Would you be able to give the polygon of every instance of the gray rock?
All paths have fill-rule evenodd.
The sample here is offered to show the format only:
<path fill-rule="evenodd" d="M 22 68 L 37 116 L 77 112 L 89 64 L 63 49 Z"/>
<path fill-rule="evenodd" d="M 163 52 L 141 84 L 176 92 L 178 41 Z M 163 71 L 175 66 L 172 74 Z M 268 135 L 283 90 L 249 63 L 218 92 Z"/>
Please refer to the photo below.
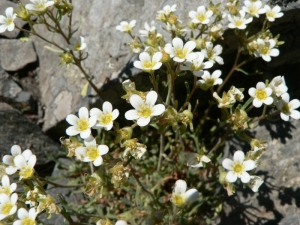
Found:
<path fill-rule="evenodd" d="M 37 157 L 37 164 L 41 165 L 45 165 L 49 160 L 47 156 L 49 152 L 56 154 L 60 151 L 60 146 L 42 132 L 41 128 L 27 119 L 24 115 L 21 114 L 18 110 L 12 109 L 5 103 L 0 103 L 0 154 L 3 155 L 10 154 L 10 149 L 12 145 L 17 144 L 24 150 L 30 148 Z"/>
<path fill-rule="evenodd" d="M 290 122 L 284 122 L 281 120 L 275 123 L 267 122 L 261 123 L 254 131 L 253 136 L 258 139 L 266 141 L 267 150 L 260 159 L 260 164 L 254 174 L 260 176 L 264 179 L 264 183 L 260 188 L 258 193 L 253 193 L 249 188 L 243 189 L 241 185 L 233 196 L 229 197 L 224 207 L 223 215 L 221 217 L 220 225 L 229 223 L 242 224 L 278 224 L 291 225 L 298 224 L 300 212 L 300 190 L 298 186 L 300 179 L 300 167 L 299 169 L 300 156 L 299 151 L 300 132 L 298 129 L 300 125 L 300 121 L 294 120 Z M 250 145 L 232 138 L 230 142 L 226 143 L 225 154 L 227 158 L 230 151 L 232 154 L 234 151 L 242 149 L 245 152 L 250 149 Z"/>
<path fill-rule="evenodd" d="M 17 96 L 22 90 L 16 82 L 10 78 L 8 74 L 0 67 L 0 91 L 1 95 L 7 98 L 16 98 Z"/>
<path fill-rule="evenodd" d="M 5 12 L 6 8 L 11 7 L 15 8 L 13 9 L 15 10 L 19 8 L 17 4 L 7 0 L 2 0 L 0 3 L 0 15 L 2 15 L 6 16 Z M 20 31 L 21 30 L 15 29 L 12 31 L 7 31 L 7 30 L 3 33 L 0 34 L 0 35 L 5 37 L 8 38 L 15 38 L 19 35 Z M 18 18 L 16 18 L 15 21 L 14 21 L 17 26 L 21 28 L 27 23 Z"/>
<path fill-rule="evenodd" d="M 25 67 L 27 64 L 32 63 L 37 61 L 37 57 L 32 42 L 21 42 L 20 40 L 0 39 L 0 50 L 1 48 L 0 56 L 0 60 L 1 66 L 4 70 L 11 71 L 16 71 Z"/>

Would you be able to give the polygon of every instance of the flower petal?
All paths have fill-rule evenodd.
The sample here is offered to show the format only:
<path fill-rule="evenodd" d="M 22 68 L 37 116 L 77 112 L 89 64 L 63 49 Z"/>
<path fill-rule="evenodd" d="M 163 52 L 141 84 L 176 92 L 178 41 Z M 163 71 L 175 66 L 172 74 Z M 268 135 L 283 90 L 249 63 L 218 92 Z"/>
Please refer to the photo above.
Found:
<path fill-rule="evenodd" d="M 75 126 L 73 125 L 77 125 L 79 118 L 76 116 L 72 114 L 71 114 L 67 116 L 66 119 L 66 120 L 69 124 Z"/>
<path fill-rule="evenodd" d="M 88 119 L 89 117 L 89 112 L 87 108 L 85 107 L 81 107 L 78 112 L 79 118 L 82 119 Z"/>
<path fill-rule="evenodd" d="M 237 174 L 234 172 L 233 171 L 229 171 L 226 176 L 227 181 L 231 182 L 229 183 L 234 183 L 237 179 Z"/>
<path fill-rule="evenodd" d="M 132 96 L 131 94 L 130 101 L 131 105 L 136 109 L 138 109 L 142 106 L 140 105 L 144 105 L 144 101 L 143 100 L 139 95 L 133 94 Z"/>
<path fill-rule="evenodd" d="M 142 127 L 148 125 L 150 121 L 150 117 L 145 117 L 147 118 L 143 117 L 141 117 L 137 120 L 137 124 Z"/>
<path fill-rule="evenodd" d="M 225 169 L 229 170 L 233 170 L 233 165 L 234 163 L 231 159 L 227 158 L 223 160 L 222 165 Z"/>
<path fill-rule="evenodd" d="M 139 118 L 139 116 L 137 110 L 132 109 L 132 110 L 127 111 L 125 114 L 125 118 L 128 120 L 135 120 Z"/>
<path fill-rule="evenodd" d="M 73 126 L 70 127 L 66 129 L 66 134 L 70 136 L 74 136 L 80 133 L 77 129 L 77 127 Z"/>
<path fill-rule="evenodd" d="M 174 191 L 176 194 L 181 194 L 185 193 L 187 186 L 186 182 L 183 180 L 177 180 L 175 184 Z"/>
<path fill-rule="evenodd" d="M 254 169 L 256 167 L 256 163 L 252 160 L 247 160 L 243 162 L 244 170 L 247 171 Z"/>
<path fill-rule="evenodd" d="M 234 161 L 234 162 L 238 162 L 242 163 L 244 160 L 245 155 L 244 152 L 243 152 L 240 150 L 239 150 L 235 152 L 233 157 Z"/>
<path fill-rule="evenodd" d="M 15 156 L 21 154 L 21 149 L 19 145 L 13 145 L 11 148 L 11 152 L 12 156 Z"/>
<path fill-rule="evenodd" d="M 157 100 L 158 95 L 157 94 L 155 91 L 150 91 L 146 96 L 146 105 L 147 103 L 150 107 L 151 106 L 155 105 L 155 103 Z"/>
<path fill-rule="evenodd" d="M 103 162 L 103 160 L 101 156 L 99 156 L 96 160 L 95 159 L 93 163 L 94 165 L 95 166 L 100 166 Z"/>
<path fill-rule="evenodd" d="M 152 108 L 152 112 L 151 116 L 157 116 L 162 114 L 165 110 L 165 106 L 162 104 L 158 104 L 156 105 Z"/>
<path fill-rule="evenodd" d="M 199 196 L 199 192 L 195 189 L 190 189 L 184 193 L 184 195 L 186 198 L 186 203 L 191 203 L 197 200 L 198 200 Z"/>
<path fill-rule="evenodd" d="M 107 154 L 107 153 L 109 150 L 108 146 L 106 145 L 100 145 L 99 144 L 98 149 L 100 152 L 100 154 L 101 156 Z"/>
<path fill-rule="evenodd" d="M 241 176 L 241 181 L 244 183 L 249 183 L 250 179 L 250 175 L 246 172 L 243 172 Z"/>

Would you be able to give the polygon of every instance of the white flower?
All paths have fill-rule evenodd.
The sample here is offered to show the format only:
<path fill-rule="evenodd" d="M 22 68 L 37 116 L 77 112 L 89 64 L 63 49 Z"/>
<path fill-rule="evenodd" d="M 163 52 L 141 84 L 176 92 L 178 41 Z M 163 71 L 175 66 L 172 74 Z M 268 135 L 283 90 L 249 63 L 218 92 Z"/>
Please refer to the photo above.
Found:
<path fill-rule="evenodd" d="M 151 117 L 160 115 L 165 111 L 165 107 L 163 104 L 159 104 L 155 105 L 158 96 L 156 92 L 154 91 L 150 91 L 146 96 L 145 102 L 139 95 L 134 94 L 130 96 L 130 102 L 131 104 L 135 109 L 127 111 L 125 114 L 125 118 L 128 120 L 137 120 L 137 124 L 142 127 L 148 125 L 150 121 Z"/>
<path fill-rule="evenodd" d="M 272 22 L 276 19 L 274 18 L 279 18 L 283 16 L 283 13 L 279 11 L 281 11 L 281 8 L 277 5 L 275 6 L 271 9 L 269 5 L 265 5 L 264 7 L 266 14 L 266 18 L 271 22 Z"/>
<path fill-rule="evenodd" d="M 294 109 L 296 109 L 300 107 L 300 102 L 298 99 L 294 99 L 290 101 L 290 97 L 288 93 L 285 93 L 281 95 L 281 99 L 282 98 L 277 104 L 277 108 L 281 111 L 280 115 L 283 121 L 289 121 L 289 117 L 291 117 L 298 120 L 299 118 L 300 120 L 300 112 Z"/>
<path fill-rule="evenodd" d="M 260 8 L 262 7 L 262 3 L 261 1 L 257 1 L 253 2 L 254 1 L 245 0 L 247 1 L 244 1 L 245 6 L 242 7 L 243 11 L 247 12 L 250 15 L 254 17 L 259 17 L 259 14 L 261 14 L 265 13 L 265 9 L 264 8 Z"/>
<path fill-rule="evenodd" d="M 134 62 L 134 66 L 139 69 L 145 70 L 146 71 L 155 70 L 159 69 L 162 65 L 162 64 L 160 61 L 162 57 L 162 53 L 160 52 L 156 52 L 152 57 L 146 52 L 142 52 L 139 56 L 140 61 L 136 61 Z"/>
<path fill-rule="evenodd" d="M 236 28 L 240 29 L 244 29 L 246 28 L 246 24 L 250 23 L 251 21 L 252 23 L 253 18 L 251 17 L 246 19 L 245 16 L 245 12 L 242 10 L 239 11 L 240 16 L 234 16 L 228 15 L 228 19 L 230 22 L 228 25 L 228 27 L 232 29 Z"/>
<path fill-rule="evenodd" d="M 266 61 L 268 62 L 271 61 L 271 56 L 274 57 L 278 56 L 279 54 L 279 50 L 274 48 L 276 44 L 276 41 L 273 39 L 269 39 L 268 41 L 264 41 L 263 39 L 258 38 L 256 42 L 258 47 L 258 51 L 253 54 L 257 57 L 261 57 Z"/>
<path fill-rule="evenodd" d="M 36 157 L 35 155 L 31 155 L 27 161 L 23 155 L 19 155 L 14 158 L 14 162 L 18 169 L 19 170 L 20 170 L 19 174 L 20 178 L 18 179 L 27 179 L 32 177 L 34 173 L 34 167 L 36 163 Z"/>
<path fill-rule="evenodd" d="M 13 145 L 11 148 L 11 155 L 5 155 L 2 160 L 4 164 L 8 165 L 8 167 L 6 167 L 6 173 L 9 175 L 11 175 L 15 173 L 18 169 L 14 162 L 14 158 L 19 155 L 22 155 L 28 162 L 28 160 L 32 154 L 31 150 L 28 149 L 26 150 L 22 153 L 21 149 L 19 145 Z"/>
<path fill-rule="evenodd" d="M 177 180 L 172 194 L 171 200 L 173 204 L 179 207 L 181 207 L 185 205 L 193 202 L 198 199 L 199 195 L 199 192 L 195 189 L 190 189 L 187 191 L 186 192 L 187 186 L 187 185 L 185 181 L 183 180 Z"/>
<path fill-rule="evenodd" d="M 0 194 L 4 193 L 5 194 L 9 196 L 16 190 L 17 186 L 17 184 L 15 183 L 10 184 L 10 181 L 8 176 L 7 175 L 3 175 L 2 178 L 2 186 L 0 186 Z"/>
<path fill-rule="evenodd" d="M 25 8 L 29 10 L 38 11 L 42 11 L 46 10 L 46 8 L 53 5 L 54 3 L 54 1 L 42 0 L 29 0 L 34 4 L 26 4 Z"/>
<path fill-rule="evenodd" d="M 203 52 L 204 57 L 208 59 L 212 62 L 216 62 L 221 65 L 225 64 L 224 63 L 223 59 L 219 56 L 222 52 L 222 47 L 221 45 L 217 45 L 214 47 L 213 48 L 213 43 L 209 42 L 205 42 L 206 48 L 201 50 L 202 54 Z"/>
<path fill-rule="evenodd" d="M 164 6 L 163 10 L 158 11 L 158 15 L 159 13 L 158 17 L 163 14 L 163 15 L 168 16 L 171 12 L 175 12 L 176 11 L 176 7 L 177 5 L 175 4 L 171 6 L 169 5 Z"/>
<path fill-rule="evenodd" d="M 135 25 L 136 25 L 136 20 L 133 20 L 128 23 L 127 21 L 123 21 L 119 24 L 121 25 L 116 26 L 116 29 L 122 32 L 125 32 L 130 33 Z"/>
<path fill-rule="evenodd" d="M 122 220 L 118 220 L 115 224 L 116 225 L 127 225 L 127 222 L 126 222 Z"/>
<path fill-rule="evenodd" d="M 204 24 L 208 24 L 209 22 L 209 18 L 213 15 L 213 11 L 209 10 L 206 11 L 205 7 L 204 6 L 200 6 L 197 8 L 197 12 L 195 11 L 191 11 L 189 12 L 189 16 L 192 20 L 193 23 L 197 24 L 199 23 Z"/>
<path fill-rule="evenodd" d="M 208 71 L 204 71 L 204 75 L 201 76 L 202 80 L 198 80 L 196 84 L 202 86 L 205 85 L 205 90 L 215 85 L 219 85 L 224 81 L 220 78 L 219 78 L 221 75 L 221 71 L 219 70 L 215 70 L 211 75 Z"/>
<path fill-rule="evenodd" d="M 80 36 L 80 38 L 78 38 L 72 37 L 70 40 L 70 44 L 67 45 L 67 49 L 69 50 L 76 51 L 80 51 L 86 48 L 86 43 L 84 41 L 84 37 Z"/>
<path fill-rule="evenodd" d="M 262 178 L 258 176 L 250 176 L 250 183 L 249 181 L 248 185 L 252 190 L 253 192 L 257 192 L 259 187 L 264 183 L 262 182 L 264 182 Z"/>
<path fill-rule="evenodd" d="M 70 136 L 74 136 L 78 134 L 80 134 L 80 137 L 84 139 L 90 136 L 91 132 L 91 127 L 92 127 L 96 124 L 97 120 L 97 116 L 96 118 L 95 116 L 89 117 L 89 113 L 87 108 L 85 107 L 81 107 L 78 112 L 79 118 L 76 116 L 72 114 L 71 114 L 66 117 L 66 121 L 72 126 L 68 128 L 67 127 L 66 134 Z"/>
<path fill-rule="evenodd" d="M 272 88 L 272 93 L 276 95 L 278 97 L 287 92 L 288 88 L 286 85 L 285 81 L 284 76 L 276 76 L 276 78 L 275 76 L 269 84 L 269 87 Z"/>
<path fill-rule="evenodd" d="M 8 216 L 14 214 L 17 210 L 17 205 L 16 205 L 18 197 L 17 193 L 14 193 L 10 196 L 9 196 L 5 194 L 0 194 L 0 221 L 7 217 Z"/>
<path fill-rule="evenodd" d="M 36 224 L 35 220 L 37 215 L 35 208 L 30 208 L 29 212 L 24 208 L 20 208 L 18 211 L 18 216 L 19 220 L 17 220 L 12 224 L 15 225 L 34 225 Z"/>
<path fill-rule="evenodd" d="M 179 62 L 185 62 L 183 61 L 188 60 L 190 61 L 196 58 L 197 58 L 197 54 L 196 54 L 192 52 L 195 48 L 196 47 L 196 43 L 193 41 L 189 41 L 183 45 L 183 41 L 180 38 L 176 37 L 172 40 L 173 47 L 172 45 L 168 43 L 164 48 L 164 51 L 169 54 L 171 58 L 173 58 L 174 61 Z"/>
<path fill-rule="evenodd" d="M 146 21 L 144 25 L 145 29 L 146 30 L 139 30 L 139 32 L 141 35 L 142 36 L 147 36 L 150 34 L 148 33 L 153 33 L 155 30 L 156 32 L 155 21 L 151 21 L 151 26 L 149 26 L 149 25 Z"/>
<path fill-rule="evenodd" d="M 223 160 L 222 165 L 225 169 L 229 170 L 229 171 L 226 176 L 227 181 L 231 183 L 235 182 L 239 177 L 243 183 L 248 183 L 250 180 L 250 176 L 246 171 L 253 170 L 256 166 L 255 162 L 252 160 L 248 160 L 244 161 L 245 156 L 243 152 L 239 150 L 235 152 L 233 157 L 234 161 L 231 161 L 233 160 L 227 158 Z"/>
<path fill-rule="evenodd" d="M 96 140 L 90 136 L 91 137 L 87 140 L 84 140 L 85 147 L 81 146 L 75 149 L 76 155 L 80 154 L 79 155 L 83 158 L 81 160 L 84 162 L 93 162 L 94 166 L 100 166 L 103 162 L 102 155 L 105 155 L 109 150 L 108 146 L 104 145 L 98 145 L 96 144 Z"/>
<path fill-rule="evenodd" d="M 194 168 L 201 167 L 203 167 L 203 162 L 206 163 L 210 162 L 211 160 L 206 156 L 202 154 L 194 153 L 188 153 L 187 158 L 187 166 L 190 166 Z"/>
<path fill-rule="evenodd" d="M 181 65 L 180 69 L 183 70 L 191 70 L 195 76 L 199 77 L 203 75 L 203 69 L 208 69 L 212 67 L 213 66 L 213 62 L 211 61 L 203 62 L 204 58 L 204 54 L 201 52 L 195 52 L 196 55 L 197 53 L 197 58 L 193 59 L 192 61 L 188 61 L 184 62 L 184 65 Z"/>
<path fill-rule="evenodd" d="M 119 111 L 118 109 L 114 109 L 113 111 L 112 104 L 109 102 L 107 101 L 103 103 L 102 107 L 103 111 L 97 108 L 94 108 L 90 110 L 90 116 L 92 117 L 96 117 L 97 119 L 97 123 L 91 128 L 98 129 L 99 129 L 103 127 L 106 130 L 110 130 L 113 126 L 113 122 L 119 115 Z"/>
<path fill-rule="evenodd" d="M 248 92 L 250 96 L 254 98 L 253 103 L 254 106 L 258 108 L 262 106 L 263 103 L 267 105 L 271 105 L 273 102 L 273 98 L 271 97 L 272 91 L 273 90 L 269 87 L 265 87 L 267 86 L 262 82 L 258 82 L 256 86 L 256 88 L 250 88 Z"/>
<path fill-rule="evenodd" d="M 0 15 L 0 33 L 2 33 L 6 31 L 6 30 L 10 31 L 14 30 L 15 26 L 14 21 L 17 16 L 14 12 L 13 14 L 13 9 L 12 7 L 8 7 L 5 11 L 6 15 L 6 17 L 2 15 Z"/>

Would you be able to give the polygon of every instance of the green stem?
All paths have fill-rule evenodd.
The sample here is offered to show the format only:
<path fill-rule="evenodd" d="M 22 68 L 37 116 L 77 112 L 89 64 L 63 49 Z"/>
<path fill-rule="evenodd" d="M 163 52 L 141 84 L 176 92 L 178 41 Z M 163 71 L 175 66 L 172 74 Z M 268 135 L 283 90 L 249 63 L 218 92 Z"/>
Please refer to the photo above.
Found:
<path fill-rule="evenodd" d="M 190 100 L 190 99 L 194 93 L 196 89 L 197 85 L 196 86 L 197 81 L 197 77 L 195 75 L 194 78 L 193 87 L 191 91 L 187 97 L 184 104 L 183 105 L 180 109 L 179 112 L 182 112 L 188 104 Z"/>
<path fill-rule="evenodd" d="M 159 172 L 161 167 L 162 157 L 162 156 L 164 152 L 165 144 L 165 136 L 163 132 L 160 136 L 160 147 L 159 158 L 156 171 Z"/>

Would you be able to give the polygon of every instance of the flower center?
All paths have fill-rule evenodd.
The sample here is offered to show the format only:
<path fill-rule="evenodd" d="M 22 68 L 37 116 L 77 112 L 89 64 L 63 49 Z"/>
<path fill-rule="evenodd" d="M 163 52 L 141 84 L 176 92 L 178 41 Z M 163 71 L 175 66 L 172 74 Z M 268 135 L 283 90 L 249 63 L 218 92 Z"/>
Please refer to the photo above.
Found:
<path fill-rule="evenodd" d="M 235 22 L 235 26 L 237 27 L 241 27 L 239 26 L 243 25 L 243 21 L 241 20 L 236 20 Z"/>
<path fill-rule="evenodd" d="M 281 111 L 285 114 L 289 115 L 290 113 L 290 107 L 288 103 L 283 103 L 283 105 Z"/>
<path fill-rule="evenodd" d="M 269 52 L 269 48 L 270 47 L 266 46 L 262 48 L 261 52 L 263 55 L 267 55 Z"/>
<path fill-rule="evenodd" d="M 25 225 L 35 225 L 35 221 L 29 218 L 26 218 L 22 220 L 22 224 Z"/>
<path fill-rule="evenodd" d="M 181 195 L 174 195 L 172 199 L 172 201 L 175 205 L 180 206 L 181 206 L 185 203 L 186 199 L 187 198 L 185 198 Z"/>
<path fill-rule="evenodd" d="M 98 149 L 96 147 L 92 146 L 87 148 L 87 153 L 86 153 L 89 158 L 93 161 L 97 159 L 100 155 L 100 153 Z"/>
<path fill-rule="evenodd" d="M 214 85 L 215 79 L 213 78 L 207 78 L 205 81 L 206 84 L 210 87 Z"/>
<path fill-rule="evenodd" d="M 201 22 L 205 21 L 206 19 L 206 17 L 205 13 L 201 13 L 197 15 L 197 19 Z"/>
<path fill-rule="evenodd" d="M 3 193 L 9 196 L 11 194 L 10 187 L 9 186 L 5 186 L 0 189 L 0 193 Z"/>
<path fill-rule="evenodd" d="M 258 9 L 254 7 L 250 7 L 249 9 L 249 13 L 250 15 L 254 15 L 258 14 Z"/>
<path fill-rule="evenodd" d="M 110 124 L 113 118 L 112 114 L 110 113 L 106 113 L 108 114 L 104 114 L 100 115 L 100 118 L 101 124 L 106 125 Z"/>
<path fill-rule="evenodd" d="M 125 25 L 123 29 L 126 31 L 130 31 L 131 30 L 131 26 L 129 25 Z"/>
<path fill-rule="evenodd" d="M 38 3 L 36 3 L 35 6 L 36 10 L 43 10 L 47 7 L 46 6 L 44 3 L 40 2 Z"/>
<path fill-rule="evenodd" d="M 244 166 L 240 163 L 239 162 L 235 163 L 235 165 L 233 167 L 233 171 L 236 173 L 241 174 L 244 170 Z"/>
<path fill-rule="evenodd" d="M 275 18 L 275 13 L 271 11 L 270 11 L 266 13 L 266 16 L 270 18 Z"/>
<path fill-rule="evenodd" d="M 139 111 L 138 112 L 139 117 L 143 117 L 145 118 L 150 117 L 150 116 L 152 112 L 153 111 L 149 108 L 143 105 L 144 106 L 141 106 Z"/>
<path fill-rule="evenodd" d="M 5 203 L 2 205 L 2 213 L 6 215 L 10 215 L 9 214 L 14 205 L 9 202 Z"/>
<path fill-rule="evenodd" d="M 185 49 L 180 48 L 176 48 L 174 52 L 177 57 L 183 59 L 181 58 L 185 58 L 187 53 L 187 50 Z"/>
<path fill-rule="evenodd" d="M 19 173 L 20 177 L 24 178 L 25 179 L 32 177 L 32 176 L 34 172 L 32 167 L 30 166 L 26 166 L 22 167 L 22 168 Z"/>
<path fill-rule="evenodd" d="M 267 98 L 267 94 L 265 90 L 256 90 L 256 93 L 255 94 L 259 101 L 260 99 L 261 101 L 266 99 Z"/>
<path fill-rule="evenodd" d="M 89 126 L 88 120 L 86 119 L 79 119 L 78 124 L 77 122 L 78 127 L 77 130 L 81 132 L 87 130 Z"/>
<path fill-rule="evenodd" d="M 199 63 L 195 64 L 197 63 L 192 63 L 191 66 L 192 71 L 198 71 L 203 69 L 204 67 L 204 65 L 202 64 L 197 64 Z"/>
<path fill-rule="evenodd" d="M 156 63 L 155 61 L 151 62 L 152 61 L 145 61 L 147 62 L 143 62 L 143 68 L 148 69 L 152 69 Z"/>
<path fill-rule="evenodd" d="M 12 24 L 13 23 L 13 19 L 11 18 L 7 18 L 6 23 L 8 26 Z"/>
<path fill-rule="evenodd" d="M 81 43 L 78 43 L 74 45 L 74 49 L 77 51 L 79 51 L 81 48 Z"/>

